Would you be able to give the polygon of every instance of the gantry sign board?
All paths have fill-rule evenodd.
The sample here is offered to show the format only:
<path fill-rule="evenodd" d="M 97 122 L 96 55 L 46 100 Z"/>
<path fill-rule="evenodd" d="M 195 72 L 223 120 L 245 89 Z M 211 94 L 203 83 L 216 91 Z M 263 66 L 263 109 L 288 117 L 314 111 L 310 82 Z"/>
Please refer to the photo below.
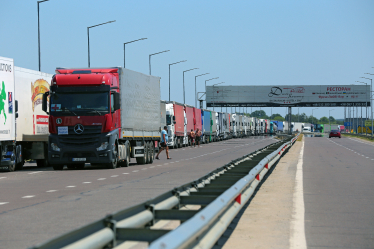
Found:
<path fill-rule="evenodd" d="M 343 106 L 366 106 L 370 106 L 370 86 L 359 85 L 286 85 L 274 86 L 206 86 L 206 101 L 207 107 L 279 107 L 283 106 L 288 107 L 320 107 Z"/>

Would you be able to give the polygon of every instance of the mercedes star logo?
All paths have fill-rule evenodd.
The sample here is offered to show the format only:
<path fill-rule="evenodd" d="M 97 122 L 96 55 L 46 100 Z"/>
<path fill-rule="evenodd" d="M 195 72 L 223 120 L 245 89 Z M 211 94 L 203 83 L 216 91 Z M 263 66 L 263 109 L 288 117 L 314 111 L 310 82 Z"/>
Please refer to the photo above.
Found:
<path fill-rule="evenodd" d="M 82 134 L 84 130 L 84 128 L 82 124 L 78 124 L 74 126 L 74 132 L 77 134 Z"/>

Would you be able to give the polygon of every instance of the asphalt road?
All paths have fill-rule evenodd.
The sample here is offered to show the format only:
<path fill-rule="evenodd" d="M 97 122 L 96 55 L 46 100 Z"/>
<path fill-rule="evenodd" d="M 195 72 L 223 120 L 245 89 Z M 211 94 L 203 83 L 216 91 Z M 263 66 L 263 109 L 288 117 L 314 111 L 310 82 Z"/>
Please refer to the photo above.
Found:
<path fill-rule="evenodd" d="M 330 139 L 326 137 L 305 137 L 305 143 L 303 173 L 304 189 L 305 215 L 305 231 L 307 246 L 309 248 L 374 248 L 374 143 L 367 142 L 359 139 L 343 137 Z"/>
<path fill-rule="evenodd" d="M 0 173 L 0 248 L 27 248 L 45 241 L 94 221 L 108 214 L 145 201 L 176 187 L 194 180 L 217 168 L 237 158 L 276 141 L 270 137 L 252 137 L 243 139 L 235 139 L 203 145 L 199 148 L 186 148 L 170 151 L 171 160 L 167 160 L 164 151 L 160 156 L 160 160 L 155 160 L 154 164 L 142 165 L 137 165 L 133 163 L 128 168 L 119 168 L 110 170 L 98 167 L 93 167 L 87 164 L 85 170 L 72 170 L 54 171 L 50 168 L 37 168 L 32 165 L 26 165 L 25 170 L 8 173 Z"/>

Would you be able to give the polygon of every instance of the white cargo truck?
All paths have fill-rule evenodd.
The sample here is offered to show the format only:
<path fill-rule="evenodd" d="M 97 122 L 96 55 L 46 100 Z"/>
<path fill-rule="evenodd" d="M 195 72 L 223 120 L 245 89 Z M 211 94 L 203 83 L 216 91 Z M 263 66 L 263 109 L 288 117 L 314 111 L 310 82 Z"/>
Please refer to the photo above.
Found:
<path fill-rule="evenodd" d="M 14 99 L 15 93 L 14 60 L 9 58 L 0 57 L 0 124 L 0 170 L 3 171 L 13 171 L 18 168 L 19 162 L 17 158 L 19 159 L 20 154 L 20 150 L 16 146 L 15 140 L 16 136 L 16 125 L 15 121 L 16 119 L 17 105 Z M 17 148 L 18 150 L 18 157 L 17 154 Z"/>

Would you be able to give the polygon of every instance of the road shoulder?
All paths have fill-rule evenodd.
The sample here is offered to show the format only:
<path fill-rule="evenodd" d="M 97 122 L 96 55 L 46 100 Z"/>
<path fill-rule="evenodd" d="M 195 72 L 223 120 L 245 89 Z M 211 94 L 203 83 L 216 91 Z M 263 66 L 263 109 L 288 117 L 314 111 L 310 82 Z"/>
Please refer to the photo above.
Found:
<path fill-rule="evenodd" d="M 280 160 L 276 166 L 271 170 L 257 190 L 255 194 L 239 213 L 233 221 L 218 243 L 217 248 L 222 248 L 226 249 L 233 248 L 290 248 L 291 224 L 293 216 L 293 202 L 295 187 L 295 180 L 298 161 L 302 145 L 302 142 L 297 141 L 285 155 Z"/>

